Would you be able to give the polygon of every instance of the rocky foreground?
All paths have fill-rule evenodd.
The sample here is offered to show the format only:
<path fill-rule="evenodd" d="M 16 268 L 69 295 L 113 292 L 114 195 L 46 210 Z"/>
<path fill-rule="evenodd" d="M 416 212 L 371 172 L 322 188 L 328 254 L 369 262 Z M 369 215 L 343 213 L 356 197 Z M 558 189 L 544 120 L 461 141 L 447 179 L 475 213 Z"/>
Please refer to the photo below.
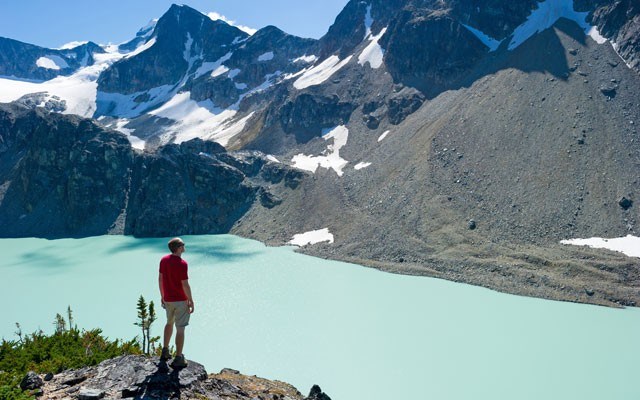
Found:
<path fill-rule="evenodd" d="M 104 361 L 97 366 L 65 371 L 55 375 L 40 376 L 32 372 L 27 375 L 21 384 L 21 388 L 29 391 L 42 399 L 67 399 L 94 400 L 105 398 L 112 399 L 134 398 L 139 399 L 213 399 L 254 400 L 258 399 L 281 400 L 331 400 L 317 385 L 313 386 L 308 396 L 304 396 L 292 385 L 278 381 L 273 381 L 253 376 L 247 376 L 231 369 L 223 369 L 219 374 L 207 374 L 204 366 L 190 360 L 187 368 L 181 369 L 174 369 L 157 357 L 150 357 L 138 355 L 127 355 Z"/>

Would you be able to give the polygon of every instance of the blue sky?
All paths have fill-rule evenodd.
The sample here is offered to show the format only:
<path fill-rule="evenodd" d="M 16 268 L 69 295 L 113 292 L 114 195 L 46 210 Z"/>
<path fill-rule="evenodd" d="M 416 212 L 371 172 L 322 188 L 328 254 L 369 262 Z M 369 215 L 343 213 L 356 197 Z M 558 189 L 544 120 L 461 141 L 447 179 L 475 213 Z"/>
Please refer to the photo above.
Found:
<path fill-rule="evenodd" d="M 258 29 L 268 25 L 274 25 L 288 33 L 304 37 L 320 38 L 326 31 L 349 0 L 322 0 L 314 1 L 292 0 L 187 0 L 180 1 L 162 0 L 114 0 L 110 1 L 78 0 L 1 0 L 0 5 L 0 36 L 6 37 L 45 47 L 55 48 L 69 42 L 89 40 L 102 44 L 123 42 L 133 38 L 138 29 L 146 25 L 151 19 L 160 17 L 173 3 L 184 4 L 196 9 L 205 14 L 215 12 L 240 25 Z"/>

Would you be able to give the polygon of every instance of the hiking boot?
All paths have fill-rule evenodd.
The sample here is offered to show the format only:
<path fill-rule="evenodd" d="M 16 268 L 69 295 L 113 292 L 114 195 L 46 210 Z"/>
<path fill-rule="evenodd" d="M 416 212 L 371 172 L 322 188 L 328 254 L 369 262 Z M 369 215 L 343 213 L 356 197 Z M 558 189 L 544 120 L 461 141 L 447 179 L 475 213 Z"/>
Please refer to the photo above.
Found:
<path fill-rule="evenodd" d="M 162 350 L 162 352 L 160 358 L 161 361 L 167 361 L 172 358 L 169 350 L 167 347 L 163 347 Z"/>
<path fill-rule="evenodd" d="M 187 363 L 188 364 L 183 354 L 182 355 L 176 356 L 171 364 L 171 367 L 175 369 L 176 368 L 183 368 L 187 367 Z"/>

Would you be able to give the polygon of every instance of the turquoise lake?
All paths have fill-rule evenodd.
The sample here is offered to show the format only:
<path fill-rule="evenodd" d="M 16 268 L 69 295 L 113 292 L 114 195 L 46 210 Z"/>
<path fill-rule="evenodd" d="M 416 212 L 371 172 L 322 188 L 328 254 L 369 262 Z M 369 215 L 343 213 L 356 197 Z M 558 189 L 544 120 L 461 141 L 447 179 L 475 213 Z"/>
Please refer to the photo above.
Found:
<path fill-rule="evenodd" d="M 640 308 L 616 309 L 535 299 L 498 293 L 486 289 L 429 278 L 389 274 L 352 264 L 323 260 L 295 253 L 291 247 L 271 248 L 256 242 L 228 235 L 183 236 L 187 244 L 184 257 L 189 263 L 190 280 L 196 307 L 186 336 L 185 353 L 188 358 L 204 364 L 209 373 L 228 367 L 245 373 L 290 382 L 305 395 L 316 382 L 333 400 L 418 399 L 440 400 L 525 399 L 640 399 Z M 138 239 L 116 235 L 79 239 L 1 239 L 3 289 L 0 293 L 3 309 L 0 319 L 0 336 L 13 340 L 17 321 L 27 333 L 39 328 L 51 333 L 56 312 L 64 315 L 69 304 L 80 328 L 100 327 L 108 337 L 130 339 L 138 334 L 135 305 L 140 295 L 159 304 L 157 280 L 159 258 L 167 252 L 166 239 Z M 161 313 L 152 333 L 160 336 L 165 316 Z"/>

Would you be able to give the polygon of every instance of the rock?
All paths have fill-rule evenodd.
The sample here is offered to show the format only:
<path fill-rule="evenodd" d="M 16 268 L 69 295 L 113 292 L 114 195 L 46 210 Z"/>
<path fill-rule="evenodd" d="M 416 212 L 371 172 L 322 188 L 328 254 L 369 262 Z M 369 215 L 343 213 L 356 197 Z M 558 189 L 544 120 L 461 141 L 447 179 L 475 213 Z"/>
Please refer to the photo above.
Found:
<path fill-rule="evenodd" d="M 305 143 L 312 139 L 321 135 L 324 128 L 345 124 L 349 119 L 356 105 L 349 102 L 342 101 L 337 95 L 325 96 L 317 94 L 303 93 L 294 98 L 285 102 L 282 106 L 278 106 L 266 119 L 270 120 L 276 115 L 285 133 L 294 134 L 297 142 L 301 143 Z"/>
<path fill-rule="evenodd" d="M 48 380 L 49 382 L 52 378 L 53 380 L 54 374 L 50 372 L 46 374 L 44 378 L 44 381 L 48 382 Z"/>
<path fill-rule="evenodd" d="M 619 205 L 625 210 L 629 209 L 633 205 L 633 201 L 623 196 L 618 202 Z"/>
<path fill-rule="evenodd" d="M 612 85 L 607 85 L 605 86 L 601 86 L 600 89 L 601 93 L 608 97 L 612 97 L 611 98 L 615 97 L 616 93 L 616 87 Z"/>
<path fill-rule="evenodd" d="M 311 389 L 309 394 L 305 400 L 331 400 L 331 398 L 323 392 L 322 392 L 321 388 L 317 385 L 313 385 Z"/>
<path fill-rule="evenodd" d="M 477 228 L 476 221 L 472 219 L 468 221 L 468 228 L 469 230 L 473 230 Z"/>
<path fill-rule="evenodd" d="M 44 382 L 39 376 L 38 374 L 33 371 L 29 371 L 25 376 L 20 383 L 20 388 L 23 390 L 34 390 L 39 388 L 43 386 Z"/>
<path fill-rule="evenodd" d="M 587 288 L 584 289 L 586 294 L 591 297 L 592 296 L 595 294 L 595 291 L 591 289 Z"/>
<path fill-rule="evenodd" d="M 260 191 L 260 202 L 265 208 L 269 208 L 270 209 L 282 203 L 282 199 L 267 190 L 268 189 L 263 188 Z"/>
<path fill-rule="evenodd" d="M 81 388 L 78 395 L 78 399 L 81 400 L 97 400 L 101 399 L 105 396 L 105 392 L 104 391 L 99 389 L 85 388 Z"/>
<path fill-rule="evenodd" d="M 390 98 L 388 102 L 388 108 L 389 122 L 395 125 L 400 123 L 409 115 L 416 111 L 425 101 L 425 97 L 423 94 L 412 88 L 404 88 L 397 93 L 394 93 Z"/>
<path fill-rule="evenodd" d="M 127 398 L 194 399 L 198 398 L 246 400 L 263 399 L 305 400 L 296 388 L 283 382 L 269 380 L 253 376 L 246 376 L 233 369 L 224 369 L 218 374 L 207 375 L 206 371 L 202 365 L 190 359 L 187 367 L 183 369 L 171 369 L 166 362 L 161 362 L 158 357 L 152 357 L 137 355 L 127 355 L 104 361 L 97 366 L 67 371 L 58 374 L 42 388 L 44 397 L 48 399 L 64 399 L 75 398 L 80 400 L 117 399 Z M 329 400 L 328 396 L 319 389 L 312 389 L 308 400 Z M 68 383 L 78 376 L 88 377 L 81 383 Z"/>

